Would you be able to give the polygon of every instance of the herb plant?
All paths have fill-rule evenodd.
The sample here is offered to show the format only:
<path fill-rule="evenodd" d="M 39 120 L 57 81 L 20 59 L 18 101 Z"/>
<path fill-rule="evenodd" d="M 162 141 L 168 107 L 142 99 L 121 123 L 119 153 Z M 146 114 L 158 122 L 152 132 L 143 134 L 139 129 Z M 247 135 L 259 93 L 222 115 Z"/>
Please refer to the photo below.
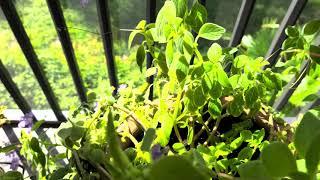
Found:
<path fill-rule="evenodd" d="M 143 180 L 182 179 L 233 179 L 240 176 L 244 179 L 275 179 L 289 176 L 294 178 L 300 176 L 314 178 L 317 172 L 318 156 L 317 138 L 309 142 L 302 139 L 313 139 L 313 132 L 308 129 L 312 127 L 316 132 L 318 111 L 313 111 L 306 114 L 297 129 L 297 134 L 293 137 L 293 127 L 285 123 L 268 105 L 282 88 L 282 81 L 279 73 L 273 72 L 270 68 L 262 70 L 269 62 L 263 58 L 252 58 L 243 54 L 237 55 L 237 48 L 223 48 L 215 42 L 223 36 L 225 29 L 217 24 L 207 22 L 207 11 L 197 0 L 189 10 L 186 0 L 167 0 L 159 12 L 155 23 L 147 24 L 143 19 L 129 37 L 129 48 L 135 36 L 140 35 L 143 40 L 136 53 L 137 64 L 142 69 L 148 53 L 152 58 L 152 67 L 145 71 L 146 77 L 155 76 L 155 83 L 137 88 L 128 87 L 120 89 L 116 97 L 106 97 L 97 101 L 94 93 L 88 94 L 90 104 L 72 110 L 67 122 L 62 124 L 57 131 L 60 143 L 53 144 L 42 138 L 36 138 L 26 132 L 22 132 L 22 146 L 20 152 L 26 157 L 37 172 L 34 176 L 39 179 L 114 179 L 119 180 L 139 179 Z M 308 174 L 297 173 L 294 156 L 286 145 L 294 140 L 294 146 L 307 163 Z M 199 50 L 199 38 L 213 42 L 206 53 Z M 61 146 L 65 148 L 62 154 L 53 154 L 49 149 Z M 150 86 L 155 89 L 156 96 L 153 101 L 148 100 Z M 40 126 L 41 122 L 34 125 L 33 131 Z M 231 64 L 230 72 L 226 72 L 225 68 Z M 304 123 L 312 117 L 312 124 Z M 312 58 L 312 62 L 319 62 Z M 278 161 L 280 165 L 273 165 Z M 318 25 L 315 32 L 319 31 Z"/>

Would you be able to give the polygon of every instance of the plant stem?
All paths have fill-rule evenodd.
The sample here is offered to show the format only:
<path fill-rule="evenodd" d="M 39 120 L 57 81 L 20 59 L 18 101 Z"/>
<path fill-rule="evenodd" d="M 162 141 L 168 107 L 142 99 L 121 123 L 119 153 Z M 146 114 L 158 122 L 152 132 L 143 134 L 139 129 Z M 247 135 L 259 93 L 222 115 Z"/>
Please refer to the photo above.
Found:
<path fill-rule="evenodd" d="M 207 146 L 209 142 L 215 134 L 216 133 L 218 128 L 221 121 L 224 117 L 228 116 L 228 113 L 227 113 L 223 115 L 219 117 L 218 117 L 214 127 L 213 128 L 209 136 L 205 142 L 204 145 Z"/>
<path fill-rule="evenodd" d="M 208 134 L 210 133 L 209 129 L 207 125 L 212 121 L 212 117 L 210 115 L 210 117 L 203 125 L 200 131 L 194 136 L 194 140 L 192 141 L 194 142 L 200 137 L 205 130 L 209 133 Z"/>
<path fill-rule="evenodd" d="M 112 178 L 112 177 L 101 165 L 91 161 L 89 161 L 91 165 L 92 164 L 97 170 L 97 171 L 109 180 L 113 179 Z"/>
<path fill-rule="evenodd" d="M 74 150 L 72 150 L 72 153 L 74 157 L 76 164 L 76 168 L 79 172 L 80 176 L 83 177 L 84 175 L 83 171 L 84 173 L 84 171 L 82 166 L 78 155 L 76 151 Z"/>
<path fill-rule="evenodd" d="M 133 112 L 123 107 L 121 107 L 115 104 L 113 104 L 113 107 L 119 110 L 124 112 L 130 116 L 137 124 L 143 131 L 146 131 L 146 129 L 143 124 L 137 117 Z"/>
<path fill-rule="evenodd" d="M 311 60 L 309 60 L 308 62 L 307 60 L 307 65 L 306 66 L 302 71 L 297 79 L 289 88 L 290 89 L 295 88 L 296 90 L 296 87 L 295 87 L 297 84 L 298 83 L 302 80 L 301 79 L 305 77 L 305 75 L 309 69 L 310 68 Z"/>
<path fill-rule="evenodd" d="M 175 107 L 173 115 L 174 125 L 174 130 L 177 137 L 179 141 L 179 142 L 183 144 L 183 141 L 179 132 L 177 125 L 177 120 L 179 109 L 180 103 L 181 97 L 182 99 L 183 89 L 182 91 L 178 93 L 174 107 Z"/>

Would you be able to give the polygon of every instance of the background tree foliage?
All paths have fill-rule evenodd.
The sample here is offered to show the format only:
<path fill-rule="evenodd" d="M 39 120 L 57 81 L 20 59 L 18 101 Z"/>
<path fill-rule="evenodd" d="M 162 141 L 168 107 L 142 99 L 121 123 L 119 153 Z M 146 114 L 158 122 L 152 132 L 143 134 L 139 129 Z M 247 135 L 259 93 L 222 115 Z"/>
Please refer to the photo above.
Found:
<path fill-rule="evenodd" d="M 67 109 L 78 101 L 70 73 L 45 1 L 43 0 L 16 0 L 15 3 L 25 27 L 42 65 L 51 84 L 62 108 Z M 76 55 L 85 85 L 89 89 L 94 91 L 98 94 L 109 94 L 111 90 L 108 80 L 104 54 L 100 37 L 96 7 L 95 1 L 92 1 L 83 8 L 78 0 L 60 0 L 63 7 L 65 16 L 74 47 Z M 114 46 L 118 71 L 118 77 L 121 83 L 133 84 L 136 85 L 144 82 L 144 78 L 139 72 L 138 68 L 132 65 L 135 60 L 135 53 L 131 53 L 127 48 L 127 40 L 130 32 L 122 29 L 133 29 L 138 21 L 145 18 L 146 8 L 146 0 L 110 0 L 111 12 L 111 19 L 113 27 L 113 33 L 115 41 Z M 34 109 L 50 108 L 41 90 L 3 15 L 0 13 L 0 57 L 8 69 L 24 95 Z M 248 55 L 252 57 L 264 56 L 270 44 L 274 34 L 286 11 L 291 1 L 292 0 L 273 0 L 269 1 L 259 0 L 257 1 L 246 32 L 251 34 L 244 39 L 242 46 L 246 48 Z M 226 33 L 219 43 L 223 45 L 228 44 L 241 3 L 241 1 L 227 0 L 223 1 L 219 0 L 207 0 L 208 20 L 218 22 L 226 29 Z M 310 0 L 298 20 L 298 24 L 302 24 L 309 20 L 319 16 L 319 11 L 316 9 L 320 7 L 320 0 Z M 0 87 L 0 99 L 1 103 L 9 108 L 17 108 L 2 84 Z M 209 46 L 209 41 L 201 40 L 203 44 L 200 51 L 206 51 Z M 296 95 L 294 101 L 297 105 L 304 98 Z M 157 0 L 157 7 L 158 11 L 163 4 L 165 0 Z M 189 0 L 190 7 L 193 1 Z M 224 10 L 228 8 L 228 13 Z M 305 91 L 302 89 L 297 92 Z M 255 42 L 251 41 L 255 38 Z"/>

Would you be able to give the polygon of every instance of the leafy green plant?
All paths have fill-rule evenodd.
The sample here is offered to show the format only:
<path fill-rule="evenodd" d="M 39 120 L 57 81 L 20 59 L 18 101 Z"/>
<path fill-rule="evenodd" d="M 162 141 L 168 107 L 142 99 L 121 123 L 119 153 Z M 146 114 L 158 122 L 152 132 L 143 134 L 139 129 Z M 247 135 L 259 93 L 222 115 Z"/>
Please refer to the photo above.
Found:
<path fill-rule="evenodd" d="M 279 142 L 273 142 L 265 147 L 262 151 L 261 156 L 259 160 L 251 161 L 239 167 L 239 172 L 242 179 L 277 179 L 286 178 L 300 180 L 306 180 L 317 179 L 320 177 L 319 170 L 320 160 L 319 151 L 320 153 L 319 144 L 319 132 L 320 118 L 319 109 L 314 109 L 306 113 L 303 117 L 296 130 L 296 133 L 294 139 L 294 146 L 296 149 L 293 154 L 286 144 Z"/>
<path fill-rule="evenodd" d="M 129 36 L 129 48 L 136 35 L 142 36 L 143 40 L 135 55 L 137 64 L 147 77 L 154 76 L 156 81 L 151 85 L 146 85 L 135 88 L 130 86 L 120 89 L 115 98 L 107 96 L 98 100 L 93 92 L 88 94 L 90 104 L 72 109 L 67 122 L 61 124 L 56 134 L 60 142 L 54 145 L 41 137 L 37 138 L 23 131 L 21 141 L 21 152 L 38 172 L 33 175 L 39 179 L 142 179 L 146 180 L 175 179 L 233 179 L 238 176 L 252 178 L 283 177 L 297 169 L 293 156 L 285 144 L 293 141 L 293 128 L 276 115 L 268 104 L 283 86 L 280 74 L 267 69 L 261 69 L 269 63 L 261 57 L 253 58 L 242 54 L 235 56 L 238 48 L 224 48 L 214 42 L 223 36 L 225 29 L 217 24 L 206 22 L 207 16 L 206 10 L 197 0 L 189 10 L 186 0 L 167 0 L 159 12 L 155 23 L 148 24 L 143 19 Z M 207 52 L 200 53 L 198 39 L 213 41 Z M 296 142 L 301 133 L 304 139 L 313 135 L 309 132 L 302 132 L 300 123 L 294 141 L 298 152 L 302 151 Z M 150 54 L 152 58 L 152 67 L 144 71 L 145 54 Z M 46 148 L 64 146 L 62 154 L 54 154 Z M 153 101 L 148 100 L 149 90 L 152 85 L 157 95 Z M 279 169 L 274 167 L 270 157 L 281 160 Z M 232 62 L 230 73 L 223 71 Z M 66 160 L 66 165 L 60 164 L 60 160 Z M 303 141 L 301 145 L 305 148 L 307 141 Z M 250 172 L 258 172 L 251 177 Z M 194 38 L 192 32 L 198 33 Z M 257 160 L 261 154 L 262 160 Z"/>

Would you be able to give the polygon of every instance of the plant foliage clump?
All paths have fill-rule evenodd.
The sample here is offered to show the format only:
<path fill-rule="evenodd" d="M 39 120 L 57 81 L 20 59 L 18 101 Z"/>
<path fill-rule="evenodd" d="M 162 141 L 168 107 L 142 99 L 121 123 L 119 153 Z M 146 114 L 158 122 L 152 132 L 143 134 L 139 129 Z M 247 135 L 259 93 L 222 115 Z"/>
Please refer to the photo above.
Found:
<path fill-rule="evenodd" d="M 312 110 L 304 115 L 294 134 L 295 128 L 284 122 L 273 110 L 270 103 L 283 86 L 280 74 L 264 67 L 270 63 L 262 57 L 253 58 L 243 54 L 237 55 L 238 48 L 224 48 L 215 42 L 224 35 L 226 29 L 216 24 L 207 22 L 207 11 L 197 0 L 189 10 L 186 0 L 167 0 L 159 12 L 155 23 L 148 24 L 143 19 L 129 37 L 129 47 L 135 36 L 140 35 L 144 39 L 136 52 L 136 61 L 142 72 L 147 53 L 152 57 L 152 67 L 146 70 L 146 77 L 155 76 L 155 81 L 152 85 L 136 88 L 129 87 L 121 89 L 115 97 L 107 97 L 96 101 L 95 96 L 91 94 L 90 104 L 73 110 L 66 123 L 62 123 L 57 132 L 60 143 L 53 144 L 44 139 L 34 137 L 23 131 L 21 139 L 22 145 L 20 151 L 37 171 L 36 177 L 50 179 L 139 179 L 143 180 L 182 179 L 233 179 L 240 176 L 241 179 L 278 179 L 282 178 L 301 179 L 315 179 L 318 173 L 319 157 L 319 109 Z M 289 37 L 284 44 L 284 50 L 290 50 L 291 56 L 300 56 L 302 52 L 312 67 L 319 68 L 315 47 L 306 42 L 301 50 L 297 50 L 300 42 L 292 38 L 299 35 L 298 29 L 290 27 L 287 31 Z M 302 38 L 310 38 L 319 32 L 320 26 L 319 20 L 308 24 L 304 28 Z M 199 51 L 199 38 L 213 42 L 206 53 Z M 63 145 L 65 151 L 60 154 L 54 154 L 46 149 Z M 151 86 L 155 89 L 156 97 L 152 101 L 148 99 Z M 13 171 L 1 175 L 12 177 L 8 173 L 17 174 Z M 61 160 L 68 160 L 66 165 L 61 165 Z M 291 46 L 286 45 L 291 37 Z M 34 125 L 39 128 L 41 122 Z M 226 72 L 227 67 L 232 67 Z"/>

